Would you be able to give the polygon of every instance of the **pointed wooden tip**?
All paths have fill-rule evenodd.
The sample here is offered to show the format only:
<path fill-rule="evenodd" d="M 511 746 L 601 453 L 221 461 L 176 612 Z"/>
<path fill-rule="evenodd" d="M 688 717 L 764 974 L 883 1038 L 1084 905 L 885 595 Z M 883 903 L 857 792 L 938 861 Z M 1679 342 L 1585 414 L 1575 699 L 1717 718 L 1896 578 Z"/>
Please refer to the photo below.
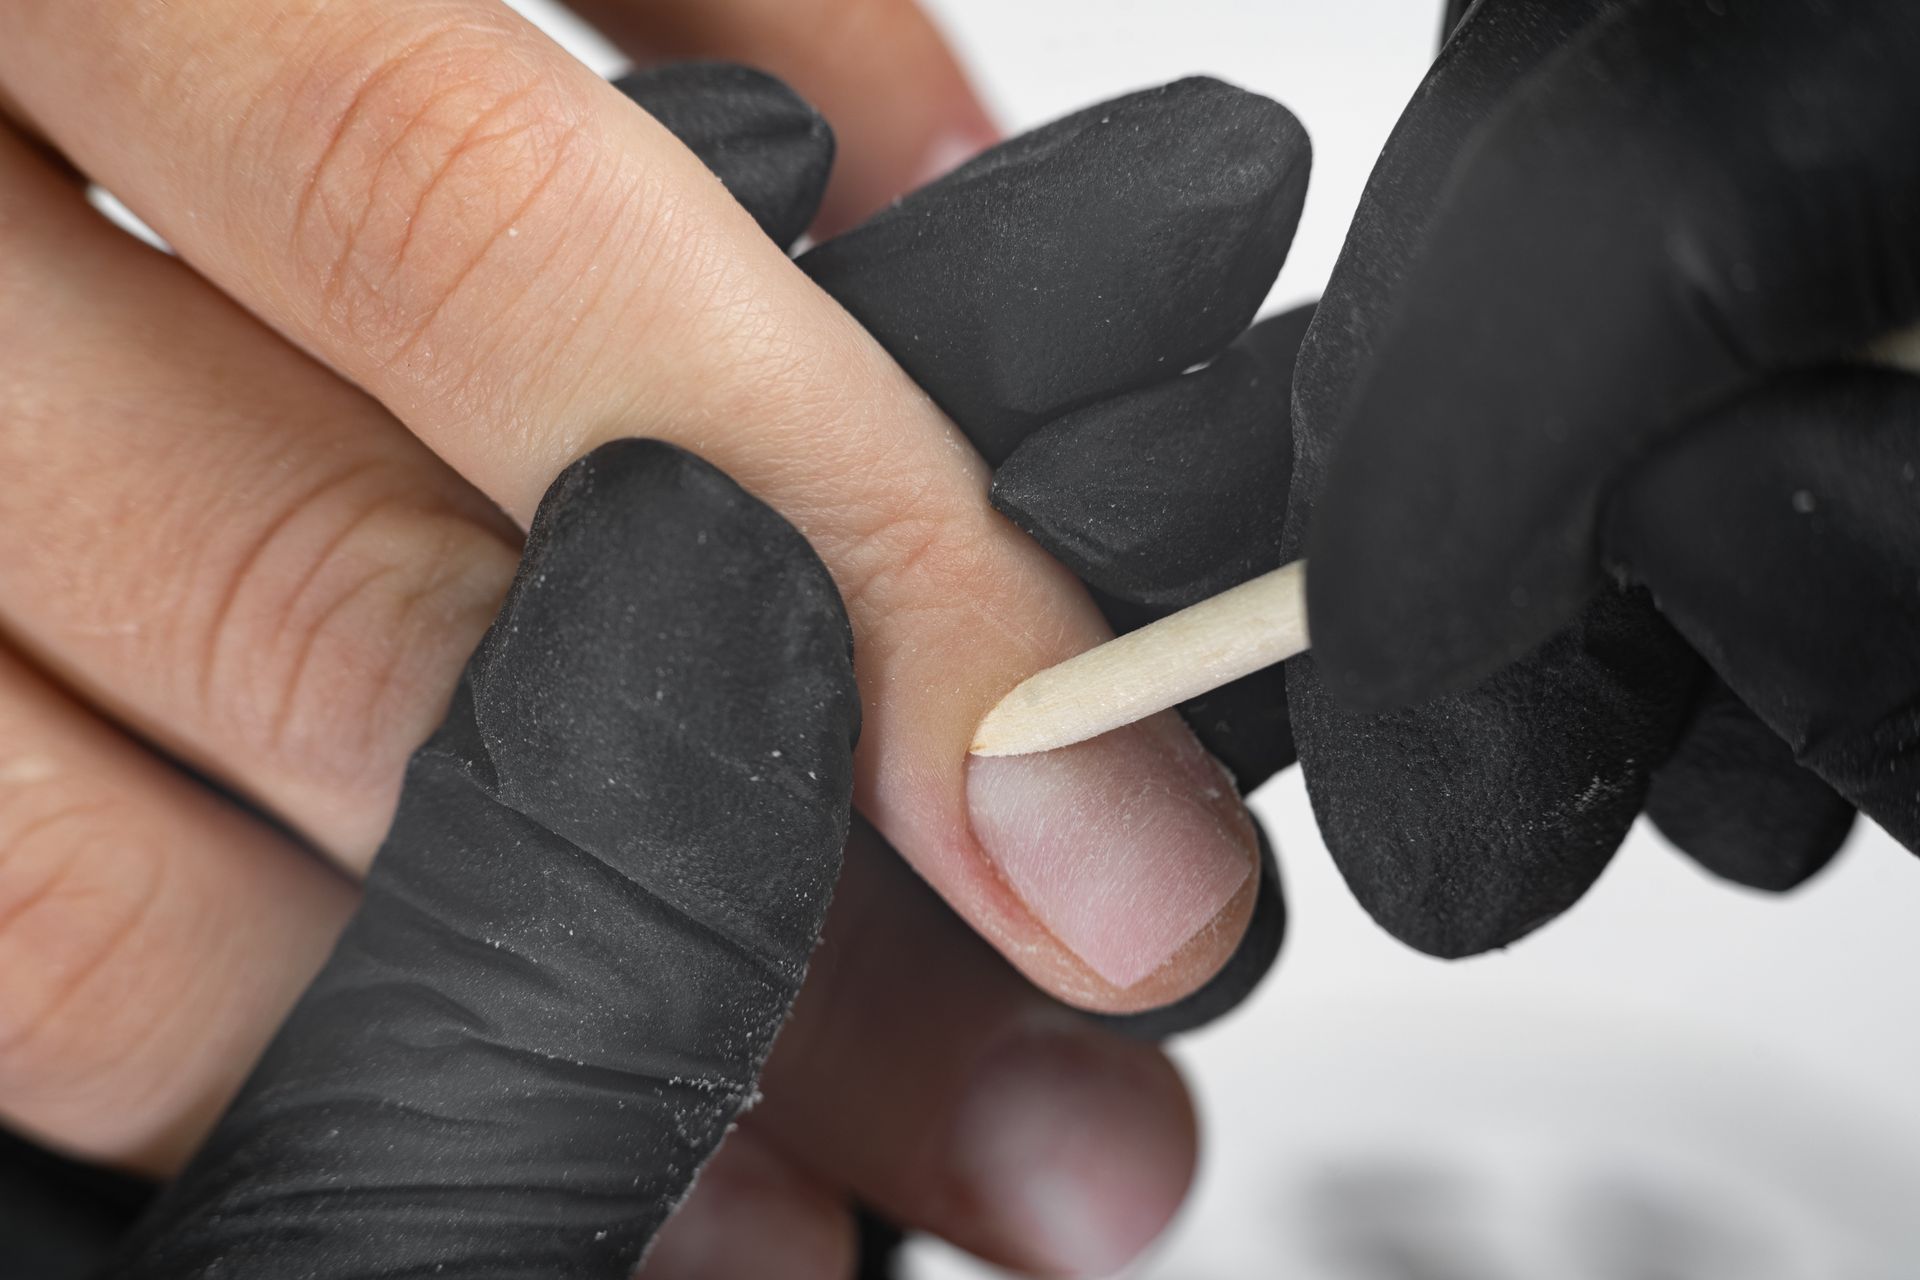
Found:
<path fill-rule="evenodd" d="M 1294 562 L 1038 673 L 1014 688 L 980 721 L 970 753 L 985 756 L 1021 755 L 1073 745 L 1152 715 L 1303 651 L 1308 643 L 1305 609 L 1305 562 Z"/>

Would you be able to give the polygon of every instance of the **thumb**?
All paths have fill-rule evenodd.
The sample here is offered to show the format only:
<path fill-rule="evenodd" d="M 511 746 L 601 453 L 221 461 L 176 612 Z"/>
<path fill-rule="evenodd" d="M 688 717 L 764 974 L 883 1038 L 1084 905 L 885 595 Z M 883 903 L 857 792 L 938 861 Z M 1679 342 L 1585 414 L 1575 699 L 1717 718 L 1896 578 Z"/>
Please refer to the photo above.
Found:
<path fill-rule="evenodd" d="M 914 0 L 576 0 L 571 6 L 597 25 L 641 64 L 662 59 L 719 58 L 750 64 L 781 78 L 822 112 L 839 138 L 840 157 L 821 212 L 820 233 L 833 235 L 997 141 L 999 135 L 943 35 Z"/>
<path fill-rule="evenodd" d="M 212 1273 L 370 1279 L 438 1273 L 477 1277 L 625 1277 L 749 1099 L 817 941 L 847 833 L 857 709 L 847 621 L 826 570 L 796 531 L 714 469 L 659 441 L 616 441 L 564 471 L 537 514 L 518 576 L 496 623 L 469 663 L 445 724 L 412 760 L 394 827 L 371 872 L 361 910 L 201 1153 L 136 1233 L 122 1274 L 159 1278 Z"/>

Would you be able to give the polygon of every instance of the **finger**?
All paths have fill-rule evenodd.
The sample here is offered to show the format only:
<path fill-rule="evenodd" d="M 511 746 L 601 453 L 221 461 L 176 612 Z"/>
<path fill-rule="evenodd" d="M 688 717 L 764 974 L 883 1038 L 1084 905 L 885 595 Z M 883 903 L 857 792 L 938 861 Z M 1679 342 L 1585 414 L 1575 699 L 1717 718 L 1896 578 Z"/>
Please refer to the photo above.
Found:
<path fill-rule="evenodd" d="M 1792 749 L 1795 758 L 1910 848 L 1920 848 L 1920 741 L 1913 718 L 1920 701 L 1920 491 L 1920 380 L 1894 372 L 1830 371 L 1783 380 L 1691 425 L 1634 472 L 1608 507 L 1607 553 L 1656 592 L 1662 608 L 1728 684 Z"/>
<path fill-rule="evenodd" d="M 1359 714 L 1344 710 L 1328 693 L 1311 656 L 1288 665 L 1288 706 L 1310 798 L 1326 843 L 1354 895 L 1383 928 L 1419 950 L 1450 959 L 1511 944 L 1572 906 L 1604 870 L 1643 808 L 1650 770 L 1672 750 L 1699 686 L 1700 663 L 1641 593 L 1609 588 L 1535 653 L 1461 694 L 1437 697 L 1398 712 Z"/>
<path fill-rule="evenodd" d="M 946 423 L 878 348 L 804 279 L 699 164 L 641 112 L 506 11 L 476 0 L 326 6 L 235 4 L 99 12 L 32 0 L 0 12 L 0 80 L 55 125 L 56 139 L 204 272 L 369 390 L 478 487 L 522 519 L 557 467 L 602 439 L 648 429 L 700 450 L 776 505 L 822 550 L 853 613 L 869 714 L 860 767 L 862 807 L 962 912 L 1044 985 L 1097 1008 L 1139 1008 L 1184 995 L 1223 963 L 1251 910 L 1256 847 L 1240 810 L 1175 731 L 1149 728 L 1118 736 L 998 800 L 1065 811 L 1155 813 L 1155 820 L 1075 832 L 1058 821 L 1048 841 L 978 838 L 963 765 L 974 725 L 1006 688 L 1108 634 L 1077 585 L 986 506 L 983 476 Z M 164 89 L 165 68 L 216 60 L 191 96 Z M 1054 877 L 1098 843 L 1104 875 Z M 59 73 L 18 49 L 53 50 Z M 100 90 L 75 101 L 76 76 Z"/>
<path fill-rule="evenodd" d="M 1205 369 L 1079 410 L 1029 436 L 995 472 L 992 502 L 1085 581 L 1097 588 L 1107 618 L 1123 633 L 1283 563 L 1284 503 L 1292 469 L 1291 384 L 1295 356 L 1313 310 L 1309 306 L 1260 322 Z M 1184 704 L 1180 709 L 1204 745 L 1226 765 L 1245 794 L 1295 759 L 1282 670 L 1269 668 Z"/>
<path fill-rule="evenodd" d="M 445 723 L 413 759 L 399 812 L 354 919 L 205 1146 L 129 1243 L 126 1274 L 200 1276 L 209 1267 L 317 1277 L 421 1274 L 436 1268 L 505 1276 L 625 1275 L 748 1101 L 816 943 L 845 842 L 857 713 L 846 618 L 824 567 L 796 531 L 709 466 L 659 441 L 607 444 L 564 472 L 536 517 L 513 591 L 466 671 Z"/>
<path fill-rule="evenodd" d="M 22 108 L 0 86 L 0 129 L 4 129 L 38 153 L 63 176 L 75 181 L 85 180 L 68 165 L 47 140 L 44 132 L 27 116 Z"/>
<path fill-rule="evenodd" d="M 0 884 L 0 1111 L 7 1123 L 69 1152 L 153 1174 L 170 1173 L 205 1132 L 296 995 L 319 966 L 353 904 L 351 887 L 264 825 L 192 783 L 74 703 L 12 654 L 0 649 Z"/>
<path fill-rule="evenodd" d="M 1177 1073 L 1156 1048 L 1101 1031 L 1041 996 L 978 940 L 869 833 L 857 830 L 810 980 L 772 1057 L 752 1124 L 804 1167 L 902 1224 L 928 1231 L 991 1260 L 1045 1274 L 1109 1274 L 1144 1249 L 1176 1212 L 1193 1173 L 1195 1144 L 1193 1112 Z"/>
<path fill-rule="evenodd" d="M 1026 439 L 995 472 L 992 502 L 1090 586 L 1126 601 L 1178 609 L 1280 566 L 1285 503 L 1291 475 L 1290 388 L 1293 356 L 1313 310 L 1304 308 L 1256 326 L 1204 369 L 1075 412 Z"/>
<path fill-rule="evenodd" d="M 95 705 L 278 815 L 355 871 L 364 870 L 392 814 L 406 757 L 442 714 L 461 664 L 497 607 L 516 560 L 518 532 L 376 404 L 285 345 L 171 258 L 146 248 L 91 213 L 82 194 L 0 135 L 0 341 L 11 357 L 0 377 L 0 537 L 34 554 L 0 557 L 0 619 L 15 640 Z"/>
<path fill-rule="evenodd" d="M 1832 860 L 1853 827 L 1855 809 L 1820 778 L 1796 762 L 1786 742 L 1763 723 L 1718 678 L 1710 681 L 1672 755 L 1653 772 L 1645 812 L 1664 836 L 1708 870 L 1744 886 L 1782 893 L 1803 884 Z"/>
<path fill-rule="evenodd" d="M 630 73 L 616 81 L 615 86 L 669 130 L 705 164 L 778 245 L 791 247 L 815 220 L 832 165 L 835 139 L 822 117 L 785 85 L 762 72 L 725 64 L 706 63 L 668 66 Z"/>
<path fill-rule="evenodd" d="M 1920 49 L 1920 10 L 1896 0 L 1850 6 L 1746 5 L 1703 13 L 1694 6 L 1641 0 L 1612 7 L 1480 126 L 1434 217 L 1416 268 L 1396 297 L 1396 328 L 1355 395 L 1309 542 L 1316 662 L 1356 705 L 1381 707 L 1468 682 L 1527 652 L 1575 613 L 1596 586 L 1595 519 L 1610 478 L 1686 415 L 1778 369 L 1843 355 L 1920 315 L 1920 162 L 1908 142 L 1920 95 L 1908 68 Z"/>
<path fill-rule="evenodd" d="M 659 59 L 716 58 L 750 64 L 779 77 L 820 108 L 841 139 L 842 158 L 823 209 L 822 234 L 834 234 L 997 141 L 999 135 L 945 39 L 920 6 L 910 0 L 578 0 L 573 5 L 643 64 Z"/>
<path fill-rule="evenodd" d="M 852 1280 L 855 1257 L 854 1223 L 847 1205 L 801 1174 L 745 1127 L 731 1134 L 701 1173 L 690 1194 L 663 1227 L 637 1273 L 638 1280 L 720 1280 L 775 1275 L 796 1280 Z"/>

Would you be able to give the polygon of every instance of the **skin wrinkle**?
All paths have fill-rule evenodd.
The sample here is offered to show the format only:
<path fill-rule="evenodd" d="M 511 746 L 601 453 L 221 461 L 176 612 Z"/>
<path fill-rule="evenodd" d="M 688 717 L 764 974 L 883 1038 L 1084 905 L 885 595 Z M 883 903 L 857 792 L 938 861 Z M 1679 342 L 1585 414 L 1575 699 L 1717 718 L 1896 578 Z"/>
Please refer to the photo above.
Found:
<path fill-rule="evenodd" d="M 345 522 L 336 536 L 321 547 L 315 555 L 313 568 L 298 582 L 286 600 L 283 625 L 271 628 L 269 634 L 280 635 L 290 630 L 299 636 L 289 670 L 280 678 L 281 692 L 269 717 L 266 742 L 272 751 L 284 751 L 289 738 L 288 727 L 315 650 L 326 636 L 332 621 L 369 590 L 405 571 L 402 566 L 389 563 L 372 566 L 363 574 L 356 574 L 347 590 L 328 593 L 333 597 L 314 616 L 293 627 L 293 617 L 323 572 L 337 565 L 340 549 L 361 532 L 369 520 L 398 503 L 392 498 L 377 499 Z"/>
<path fill-rule="evenodd" d="M 484 616 L 504 586 L 504 565 L 491 554 L 493 535 L 452 511 L 441 517 L 419 510 L 414 499 L 382 494 L 361 505 L 316 552 L 300 551 L 313 565 L 264 617 L 242 603 L 254 589 L 243 585 L 221 616 L 223 634 L 208 640 L 208 669 L 232 684 L 234 654 L 265 653 L 266 664 L 248 664 L 268 686 L 269 715 L 256 726 L 250 713 L 232 726 L 284 775 L 316 793 L 389 795 L 398 783 L 388 775 L 386 718 L 423 701 L 416 697 L 388 701 L 394 689 L 416 686 L 442 670 L 441 660 L 484 629 Z M 420 554 L 396 563 L 389 545 L 396 535 L 416 535 L 422 519 L 446 523 L 444 550 L 421 542 Z M 264 545 L 246 579 L 277 586 L 271 566 L 287 557 Z M 254 704 L 235 704 L 229 694 L 203 710 L 210 722 Z M 330 690 L 340 669 L 352 670 L 352 708 Z M 276 544 L 307 540 L 304 533 L 281 532 Z M 319 670 L 331 673 L 320 688 L 309 673 Z M 367 625 L 343 625 L 342 620 L 363 619 Z M 420 539 L 403 536 L 402 547 Z"/>
<path fill-rule="evenodd" d="M 217 706 L 213 688 L 220 668 L 221 640 L 227 635 L 230 616 L 277 539 L 327 494 L 345 489 L 380 468 L 378 461 L 369 459 L 353 463 L 344 470 L 324 477 L 283 507 L 251 540 L 227 576 L 227 586 L 220 592 L 204 628 L 205 640 L 200 647 L 206 657 L 200 668 L 197 691 L 203 709 Z M 316 560 L 310 574 L 320 572 L 325 560 Z"/>
<path fill-rule="evenodd" d="M 42 905 L 93 920 L 94 927 L 76 932 L 106 935 L 89 946 L 85 959 L 41 990 L 37 1008 L 22 1018 L 8 1019 L 9 1025 L 0 1036 L 0 1059 L 25 1057 L 25 1051 L 56 1028 L 64 1031 L 73 1020 L 68 1013 L 102 971 L 110 969 L 115 958 L 135 939 L 140 939 L 143 922 L 150 919 L 165 879 L 162 857 L 156 855 L 131 860 L 148 867 L 148 873 L 136 893 L 118 896 L 128 905 L 112 918 L 112 926 L 103 930 L 98 927 L 97 893 L 84 893 L 80 910 L 58 904 L 60 886 L 80 875 L 79 870 L 63 870 L 53 876 L 52 890 L 33 899 L 27 909 L 11 913 L 6 925 L 15 932 Z M 116 1054 L 98 1067 L 105 1072 L 121 1060 L 119 1049 L 136 1056 L 143 1036 L 116 1037 Z M 70 851 L 64 867 L 84 867 L 88 859 Z M 63 1082 L 69 1086 L 76 1080 L 70 1062 Z M 150 1035 L 157 1013 L 146 1018 Z"/>

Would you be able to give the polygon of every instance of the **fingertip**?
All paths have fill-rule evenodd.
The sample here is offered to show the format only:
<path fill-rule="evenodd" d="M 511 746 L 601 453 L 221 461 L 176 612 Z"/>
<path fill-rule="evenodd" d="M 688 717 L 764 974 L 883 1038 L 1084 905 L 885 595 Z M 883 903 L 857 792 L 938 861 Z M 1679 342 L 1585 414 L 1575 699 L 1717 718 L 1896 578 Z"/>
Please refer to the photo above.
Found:
<path fill-rule="evenodd" d="M 1061 750 L 1016 757 L 972 757 L 968 763 L 967 798 L 972 829 L 982 852 L 1055 948 L 1053 958 L 1028 956 L 1022 965 L 1043 988 L 1083 1008 L 1119 1014 L 1164 1005 L 1199 988 L 1229 961 L 1251 918 L 1258 887 L 1258 838 L 1230 777 L 1175 715 L 1165 714 Z"/>
<path fill-rule="evenodd" d="M 950 1152 L 956 1199 L 978 1227 L 978 1238 L 998 1245 L 981 1250 L 1014 1265 L 1052 1276 L 1109 1276 L 1139 1255 L 1168 1226 L 1187 1194 L 1198 1160 L 1197 1122 L 1190 1095 L 1176 1067 L 1160 1051 L 1081 1027 L 1052 1026 L 1025 1030 L 992 1050 L 975 1072 L 970 1091 L 956 1113 Z"/>

